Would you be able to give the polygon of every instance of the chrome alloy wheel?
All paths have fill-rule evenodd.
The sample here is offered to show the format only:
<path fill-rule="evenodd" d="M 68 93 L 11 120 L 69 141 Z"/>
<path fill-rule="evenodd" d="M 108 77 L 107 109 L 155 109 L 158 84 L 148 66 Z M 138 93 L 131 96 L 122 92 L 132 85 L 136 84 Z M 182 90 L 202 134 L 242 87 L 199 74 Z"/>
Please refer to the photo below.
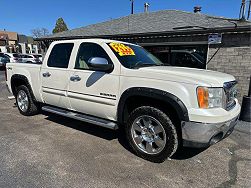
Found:
<path fill-rule="evenodd" d="M 166 144 L 166 135 L 165 131 L 163 127 L 159 121 L 152 117 L 147 115 L 145 115 L 138 117 L 133 123 L 131 130 L 132 138 L 134 142 L 139 149 L 145 153 L 150 154 L 157 154 L 161 152 L 164 148 Z"/>
<path fill-rule="evenodd" d="M 22 112 L 26 112 L 28 110 L 28 106 L 29 102 L 27 94 L 22 90 L 20 90 L 17 95 L 17 103 L 19 108 Z"/>

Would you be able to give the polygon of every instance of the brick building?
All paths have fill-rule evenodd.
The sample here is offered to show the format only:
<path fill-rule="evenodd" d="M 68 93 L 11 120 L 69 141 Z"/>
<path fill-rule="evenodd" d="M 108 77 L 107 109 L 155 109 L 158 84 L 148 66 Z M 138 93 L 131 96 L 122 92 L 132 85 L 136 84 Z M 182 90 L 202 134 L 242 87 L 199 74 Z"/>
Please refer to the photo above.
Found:
<path fill-rule="evenodd" d="M 201 13 L 195 13 L 173 10 L 165 10 L 156 12 L 135 14 L 120 18 L 88 26 L 59 33 L 38 39 L 41 45 L 46 49 L 52 41 L 65 39 L 88 38 L 106 38 L 131 42 L 139 44 L 160 58 L 164 63 L 176 66 L 192 67 L 204 69 L 215 70 L 231 74 L 235 76 L 239 83 L 238 88 L 240 92 L 239 99 L 241 101 L 243 95 L 247 94 L 251 70 L 251 22 L 243 20 L 231 19 L 220 17 L 209 16 Z M 208 39 L 213 36 L 218 36 L 218 42 L 210 43 Z"/>

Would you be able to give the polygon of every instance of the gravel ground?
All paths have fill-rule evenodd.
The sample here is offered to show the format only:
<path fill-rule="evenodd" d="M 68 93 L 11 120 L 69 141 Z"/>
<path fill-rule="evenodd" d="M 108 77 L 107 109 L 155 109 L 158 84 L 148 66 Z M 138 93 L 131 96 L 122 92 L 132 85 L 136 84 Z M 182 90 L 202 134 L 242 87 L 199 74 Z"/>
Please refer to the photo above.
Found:
<path fill-rule="evenodd" d="M 26 187 L 24 188 L 46 187 L 149 187 L 153 188 L 162 187 L 251 187 L 251 165 L 250 138 L 251 132 L 249 123 L 239 122 L 234 131 L 229 137 L 217 144 L 205 150 L 192 149 L 188 148 L 177 156 L 160 164 L 151 163 L 135 156 L 130 150 L 122 134 L 117 132 L 51 114 L 45 113 L 31 117 L 25 117 L 20 115 L 12 100 L 7 99 L 8 93 L 5 86 L 4 75 L 0 70 L 0 183 L 0 187 Z"/>

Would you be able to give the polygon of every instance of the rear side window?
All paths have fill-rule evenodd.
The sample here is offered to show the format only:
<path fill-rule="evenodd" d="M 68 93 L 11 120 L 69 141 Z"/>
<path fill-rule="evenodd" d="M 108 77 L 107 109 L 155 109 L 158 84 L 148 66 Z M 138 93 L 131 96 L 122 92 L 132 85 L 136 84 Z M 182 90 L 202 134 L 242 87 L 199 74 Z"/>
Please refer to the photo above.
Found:
<path fill-rule="evenodd" d="M 36 58 L 38 58 L 42 57 L 42 55 L 32 55 Z"/>
<path fill-rule="evenodd" d="M 19 58 L 20 57 L 19 54 L 13 54 L 13 57 Z"/>
<path fill-rule="evenodd" d="M 68 68 L 69 61 L 74 44 L 72 43 L 64 43 L 60 44 L 56 44 L 53 48 L 50 54 L 47 65 L 48 65 L 48 67 L 64 68 Z"/>

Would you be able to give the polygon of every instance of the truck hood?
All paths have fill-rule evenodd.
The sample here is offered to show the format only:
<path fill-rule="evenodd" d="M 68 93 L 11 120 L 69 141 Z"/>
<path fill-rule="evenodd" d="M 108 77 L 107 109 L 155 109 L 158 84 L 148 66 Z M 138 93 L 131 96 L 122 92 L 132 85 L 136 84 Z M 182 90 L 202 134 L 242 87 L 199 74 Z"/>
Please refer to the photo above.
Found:
<path fill-rule="evenodd" d="M 222 87 L 224 83 L 224 82 L 228 82 L 236 79 L 231 75 L 219 72 L 214 71 L 206 70 L 191 68 L 178 67 L 166 66 L 156 66 L 152 67 L 143 67 L 135 70 L 136 75 L 134 76 L 163 80 L 178 82 L 211 87 Z"/>

